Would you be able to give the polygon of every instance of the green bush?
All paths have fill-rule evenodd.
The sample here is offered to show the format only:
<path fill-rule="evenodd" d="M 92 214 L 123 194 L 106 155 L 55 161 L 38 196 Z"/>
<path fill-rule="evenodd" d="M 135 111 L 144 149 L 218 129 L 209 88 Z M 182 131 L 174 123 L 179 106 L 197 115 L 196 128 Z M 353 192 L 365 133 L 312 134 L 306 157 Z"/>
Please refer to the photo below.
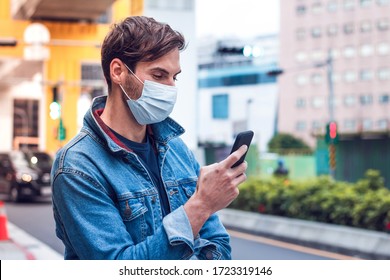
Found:
<path fill-rule="evenodd" d="M 258 178 L 251 178 L 240 187 L 240 193 L 237 199 L 228 207 L 242 210 L 314 221 L 362 228 L 380 231 L 389 230 L 390 220 L 390 190 L 385 187 L 383 179 L 378 171 L 374 170 L 368 170 L 363 178 L 355 184 L 335 181 L 328 176 L 321 176 L 315 179 L 305 181 L 293 182 L 286 179 L 274 178 L 266 180 L 262 180 Z"/>

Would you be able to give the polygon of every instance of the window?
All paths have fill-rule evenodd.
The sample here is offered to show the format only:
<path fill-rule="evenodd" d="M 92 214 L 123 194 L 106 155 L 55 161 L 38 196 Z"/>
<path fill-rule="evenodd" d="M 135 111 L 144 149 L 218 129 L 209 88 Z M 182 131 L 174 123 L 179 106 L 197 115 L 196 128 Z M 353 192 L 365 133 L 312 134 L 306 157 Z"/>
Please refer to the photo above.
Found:
<path fill-rule="evenodd" d="M 386 119 L 381 119 L 377 121 L 377 128 L 381 130 L 387 130 L 388 128 L 388 120 Z"/>
<path fill-rule="evenodd" d="M 356 105 L 357 101 L 355 96 L 351 95 L 348 95 L 344 97 L 344 105 L 347 107 L 354 107 Z"/>
<path fill-rule="evenodd" d="M 313 3 L 312 8 L 312 13 L 315 14 L 320 14 L 323 10 L 322 4 L 319 2 L 315 2 L 317 3 Z"/>
<path fill-rule="evenodd" d="M 322 83 L 323 81 L 323 76 L 319 73 L 314 73 L 313 75 L 312 73 L 311 80 L 314 85 L 318 85 Z"/>
<path fill-rule="evenodd" d="M 341 78 L 339 73 L 334 73 L 333 71 L 332 78 L 333 83 L 337 83 L 340 82 Z"/>
<path fill-rule="evenodd" d="M 305 62 L 307 59 L 307 54 L 305 52 L 301 51 L 302 52 L 297 52 L 295 56 L 296 61 L 300 63 L 303 62 Z"/>
<path fill-rule="evenodd" d="M 378 76 L 379 80 L 385 81 L 383 80 L 389 80 L 390 78 L 390 68 L 383 68 L 378 70 Z"/>
<path fill-rule="evenodd" d="M 96 63 L 82 63 L 81 68 L 81 79 L 83 83 L 83 85 L 81 89 L 82 92 L 90 94 L 90 97 L 93 98 L 97 96 L 105 94 L 104 93 L 104 75 L 100 64 Z M 82 119 L 83 115 L 79 117 Z"/>
<path fill-rule="evenodd" d="M 360 30 L 362 33 L 366 33 L 371 32 L 372 28 L 372 22 L 369 20 L 365 20 L 360 23 Z"/>
<path fill-rule="evenodd" d="M 352 34 L 354 31 L 354 24 L 350 22 L 351 23 L 345 23 L 343 26 L 344 33 L 347 35 Z"/>
<path fill-rule="evenodd" d="M 372 130 L 373 124 L 373 123 L 371 119 L 363 119 L 362 124 L 362 128 L 365 132 L 366 131 Z"/>
<path fill-rule="evenodd" d="M 308 82 L 308 78 L 307 76 L 302 74 L 303 75 L 299 75 L 296 77 L 296 81 L 297 85 L 302 86 L 307 84 Z"/>
<path fill-rule="evenodd" d="M 306 6 L 304 5 L 298 5 L 296 8 L 296 14 L 299 16 L 304 15 L 306 12 Z"/>
<path fill-rule="evenodd" d="M 385 31 L 389 29 L 389 19 L 387 18 L 381 18 L 383 19 L 379 19 L 377 23 L 377 27 L 379 31 Z"/>
<path fill-rule="evenodd" d="M 337 59 L 340 55 L 340 51 L 336 49 L 332 48 L 331 51 L 331 56 L 333 59 Z"/>
<path fill-rule="evenodd" d="M 296 34 L 296 39 L 299 41 L 301 41 L 305 39 L 306 37 L 306 30 L 302 28 L 298 28 L 300 29 L 297 29 Z"/>
<path fill-rule="evenodd" d="M 390 100 L 389 94 L 388 93 L 384 93 L 380 95 L 379 98 L 379 103 L 382 104 L 388 104 Z"/>
<path fill-rule="evenodd" d="M 384 6 L 389 4 L 390 2 L 390 0 L 378 0 L 376 1 L 379 6 Z"/>
<path fill-rule="evenodd" d="M 333 37 L 337 36 L 338 31 L 338 27 L 337 24 L 331 24 L 333 25 L 329 25 L 327 29 L 327 33 L 329 37 Z"/>
<path fill-rule="evenodd" d="M 366 69 L 364 69 L 360 71 L 360 80 L 363 81 L 370 81 L 374 79 L 374 72 L 372 70 Z"/>
<path fill-rule="evenodd" d="M 360 0 L 360 6 L 364 8 L 368 7 L 372 4 L 372 0 Z"/>
<path fill-rule="evenodd" d="M 368 57 L 373 55 L 374 53 L 374 47 L 370 44 L 365 44 L 360 47 L 360 53 L 362 57 Z"/>
<path fill-rule="evenodd" d="M 344 9 L 347 10 L 353 10 L 355 7 L 355 1 L 357 0 L 344 0 Z"/>
<path fill-rule="evenodd" d="M 13 106 L 13 138 L 20 136 L 29 137 L 38 137 L 39 112 L 39 101 L 30 99 L 15 99 Z"/>
<path fill-rule="evenodd" d="M 229 94 L 218 94 L 212 96 L 212 117 L 215 119 L 228 119 L 229 100 L 228 95 Z"/>
<path fill-rule="evenodd" d="M 357 76 L 356 72 L 352 71 L 353 70 L 349 70 L 344 73 L 344 78 L 345 82 L 350 83 L 355 82 L 357 80 Z"/>
<path fill-rule="evenodd" d="M 377 49 L 378 55 L 383 56 L 388 55 L 390 51 L 390 48 L 389 43 L 385 42 L 384 42 L 377 44 Z"/>
<path fill-rule="evenodd" d="M 313 27 L 311 31 L 311 34 L 313 38 L 320 38 L 322 36 L 322 32 L 320 27 Z"/>
<path fill-rule="evenodd" d="M 338 6 L 337 1 L 333 0 L 334 1 L 329 1 L 327 6 L 328 12 L 333 13 L 331 12 L 336 12 L 338 8 Z"/>
<path fill-rule="evenodd" d="M 354 120 L 348 119 L 344 121 L 344 126 L 345 130 L 352 131 L 356 130 L 357 124 L 356 120 Z"/>
<path fill-rule="evenodd" d="M 351 46 L 346 46 L 348 47 L 345 47 L 343 51 L 344 57 L 348 58 L 352 58 L 355 57 L 356 53 L 356 52 L 355 48 Z"/>
<path fill-rule="evenodd" d="M 305 131 L 306 129 L 306 122 L 304 121 L 298 121 L 296 124 L 296 130 L 299 131 Z"/>
<path fill-rule="evenodd" d="M 303 98 L 298 98 L 296 101 L 296 107 L 299 108 L 305 108 L 306 106 L 306 100 Z"/>
<path fill-rule="evenodd" d="M 96 80 L 103 80 L 104 78 L 103 72 L 100 64 L 96 63 L 97 64 L 91 63 L 83 63 L 81 66 L 81 79 L 84 80 L 91 80 L 89 81 Z"/>
<path fill-rule="evenodd" d="M 371 94 L 365 94 L 360 96 L 360 104 L 364 106 L 371 105 L 373 102 L 373 98 Z"/>
<path fill-rule="evenodd" d="M 320 121 L 313 121 L 312 124 L 312 129 L 316 131 L 317 131 L 321 130 L 324 126 L 322 122 Z"/>
<path fill-rule="evenodd" d="M 312 60 L 317 62 L 318 61 L 323 62 L 321 61 L 325 60 L 326 56 L 325 52 L 321 50 L 314 50 L 311 54 L 311 56 Z"/>
<path fill-rule="evenodd" d="M 319 108 L 323 107 L 324 103 L 324 99 L 321 97 L 316 97 L 312 99 L 312 104 L 313 108 Z"/>

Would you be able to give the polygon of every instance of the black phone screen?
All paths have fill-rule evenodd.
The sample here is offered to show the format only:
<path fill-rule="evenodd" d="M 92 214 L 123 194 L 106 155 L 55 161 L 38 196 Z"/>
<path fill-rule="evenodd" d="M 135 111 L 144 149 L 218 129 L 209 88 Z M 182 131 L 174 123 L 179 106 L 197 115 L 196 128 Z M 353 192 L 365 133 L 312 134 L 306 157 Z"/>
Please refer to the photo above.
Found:
<path fill-rule="evenodd" d="M 230 153 L 232 153 L 238 149 L 243 145 L 247 145 L 249 151 L 249 147 L 251 142 L 254 135 L 254 132 L 249 130 L 247 131 L 241 132 L 238 134 L 232 147 L 232 149 Z M 235 167 L 241 164 L 245 159 L 247 152 L 236 162 L 236 163 L 231 166 L 234 167 Z"/>

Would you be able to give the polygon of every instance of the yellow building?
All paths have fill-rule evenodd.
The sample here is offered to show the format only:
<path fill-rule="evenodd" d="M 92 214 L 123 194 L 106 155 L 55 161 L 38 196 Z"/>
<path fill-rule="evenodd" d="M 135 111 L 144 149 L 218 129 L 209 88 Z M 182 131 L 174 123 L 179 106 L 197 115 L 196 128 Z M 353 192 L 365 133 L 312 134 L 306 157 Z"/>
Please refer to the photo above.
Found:
<path fill-rule="evenodd" d="M 53 153 L 65 142 L 74 136 L 78 131 L 81 125 L 81 120 L 91 98 L 95 95 L 104 93 L 106 87 L 100 66 L 100 45 L 111 24 L 130 15 L 139 15 L 143 13 L 143 0 L 86 0 L 82 1 L 72 0 L 37 0 L 33 1 L 23 0 L 0 0 L 0 126 L 2 130 L 0 140 L 0 150 L 8 150 L 29 145 Z M 55 96 L 61 107 L 61 116 L 55 116 L 55 111 L 48 109 Z"/>

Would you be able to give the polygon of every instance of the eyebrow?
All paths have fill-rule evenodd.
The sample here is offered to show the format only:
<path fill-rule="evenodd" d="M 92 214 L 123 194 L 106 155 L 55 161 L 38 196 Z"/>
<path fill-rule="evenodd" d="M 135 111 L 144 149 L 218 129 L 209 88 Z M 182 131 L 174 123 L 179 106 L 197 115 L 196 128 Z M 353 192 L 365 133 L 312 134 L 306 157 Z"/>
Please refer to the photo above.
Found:
<path fill-rule="evenodd" d="M 151 71 L 157 71 L 155 70 L 163 72 L 168 75 L 169 75 L 169 73 L 166 69 L 159 67 L 154 67 L 156 68 L 152 68 Z M 181 73 L 181 70 L 178 71 L 178 72 L 173 75 L 175 76 Z"/>

